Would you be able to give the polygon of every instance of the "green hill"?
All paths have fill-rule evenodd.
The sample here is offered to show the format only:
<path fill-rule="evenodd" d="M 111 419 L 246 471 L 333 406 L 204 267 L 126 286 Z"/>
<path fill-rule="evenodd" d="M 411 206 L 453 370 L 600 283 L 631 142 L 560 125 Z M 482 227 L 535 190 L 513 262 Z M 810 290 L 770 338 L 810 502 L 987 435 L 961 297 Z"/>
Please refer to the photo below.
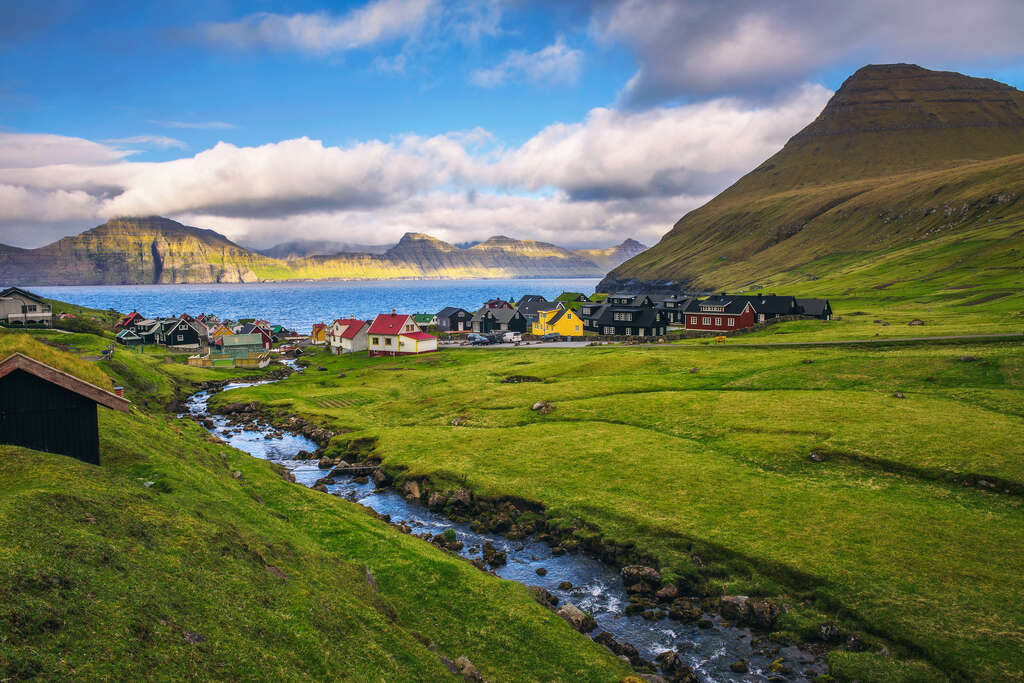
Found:
<path fill-rule="evenodd" d="M 487 575 L 466 562 L 388 526 L 355 504 L 288 482 L 268 462 L 254 459 L 213 439 L 196 423 L 136 408 L 128 415 L 100 409 L 101 467 L 90 466 L 65 457 L 0 444 L 0 680 L 299 680 L 430 681 L 452 679 L 440 658 L 468 657 L 487 680 L 567 680 L 616 681 L 629 671 L 608 652 L 534 601 L 525 587 Z M 108 383 L 94 364 L 44 346 L 25 333 L 0 333 L 0 358 L 17 349 L 91 381 Z M 137 402 L 151 379 L 117 367 L 117 382 L 134 379 L 127 394 Z M 84 348 L 90 335 L 32 334 Z M 122 353 L 124 364 L 146 363 L 151 374 L 165 369 L 135 354 Z M 190 376 L 193 381 L 227 376 L 212 370 Z"/>
<path fill-rule="evenodd" d="M 1001 83 L 954 73 L 930 71 L 914 65 L 865 66 L 846 80 L 818 117 L 774 155 L 707 204 L 685 215 L 657 245 L 611 271 L 598 289 L 602 291 L 642 284 L 698 289 L 709 288 L 745 289 L 806 282 L 832 275 L 838 266 L 870 265 L 892 249 L 948 238 L 984 239 L 988 230 L 996 249 L 1017 254 L 1024 248 L 1024 202 L 1020 202 L 1024 180 L 1024 93 Z M 931 265 L 947 275 L 957 271 L 982 286 L 989 274 L 959 262 L 953 247 L 947 259 Z M 864 286 L 854 278 L 846 282 L 849 289 Z"/>

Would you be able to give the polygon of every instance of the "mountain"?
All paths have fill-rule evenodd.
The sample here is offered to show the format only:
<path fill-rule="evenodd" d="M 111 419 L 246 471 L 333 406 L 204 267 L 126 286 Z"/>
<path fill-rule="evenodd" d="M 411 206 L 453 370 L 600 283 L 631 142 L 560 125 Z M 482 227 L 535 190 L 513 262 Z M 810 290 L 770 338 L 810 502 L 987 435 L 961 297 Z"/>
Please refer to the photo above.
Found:
<path fill-rule="evenodd" d="M 847 79 L 815 120 L 789 140 L 784 148 L 709 202 L 681 218 L 658 244 L 611 271 L 598 288 L 602 291 L 641 287 L 663 287 L 676 289 L 749 288 L 775 283 L 811 282 L 835 274 L 840 267 L 850 272 L 879 259 L 893 260 L 886 252 L 942 237 L 961 236 L 981 239 L 1024 216 L 1024 93 L 1005 84 L 955 73 L 931 71 L 913 64 L 867 65 Z M 918 278 L 962 264 L 950 249 L 947 255 L 919 272 Z M 993 247 L 1013 262 L 1005 238 L 1020 247 L 1020 235 L 1012 229 Z"/>
<path fill-rule="evenodd" d="M 631 240 L 609 250 L 594 250 L 594 258 L 548 243 L 497 236 L 464 249 L 424 234 L 408 233 L 396 244 L 380 253 L 346 252 L 318 255 L 313 242 L 286 243 L 267 251 L 287 255 L 282 259 L 247 249 L 212 230 L 186 226 L 169 219 L 154 216 L 142 218 L 118 218 L 84 232 L 33 250 L 0 245 L 0 276 L 5 284 L 36 285 L 172 284 L 177 283 L 234 283 L 266 280 L 427 278 L 432 279 L 546 277 L 600 277 L 607 268 L 597 257 L 610 259 L 643 247 Z"/>
<path fill-rule="evenodd" d="M 79 284 L 84 285 L 129 284 L 162 284 L 188 282 L 234 283 L 258 281 L 257 273 L 273 265 L 273 260 L 246 250 L 215 231 L 186 226 L 168 219 L 154 216 L 143 218 L 118 218 L 84 232 L 36 249 L 24 249 L 0 245 L 0 271 L 6 282 L 33 285 Z"/>
<path fill-rule="evenodd" d="M 333 255 L 345 252 L 352 253 L 366 253 L 377 254 L 384 253 L 389 247 L 385 245 L 369 245 L 329 240 L 293 240 L 262 249 L 250 249 L 260 254 L 276 259 L 291 260 L 317 256 Z"/>
<path fill-rule="evenodd" d="M 577 249 L 575 253 L 593 262 L 606 271 L 616 267 L 633 257 L 645 251 L 648 247 L 631 238 L 616 246 L 600 249 Z"/>

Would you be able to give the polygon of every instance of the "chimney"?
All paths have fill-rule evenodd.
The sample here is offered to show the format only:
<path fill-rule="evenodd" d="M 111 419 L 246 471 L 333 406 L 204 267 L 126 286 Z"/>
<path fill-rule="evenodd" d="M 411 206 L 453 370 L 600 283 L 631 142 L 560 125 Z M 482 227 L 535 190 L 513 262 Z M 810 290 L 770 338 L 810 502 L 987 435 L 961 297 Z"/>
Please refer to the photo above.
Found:
<path fill-rule="evenodd" d="M 114 393 L 119 397 L 123 397 L 124 393 L 124 388 L 121 386 L 118 386 L 114 387 Z"/>
<path fill-rule="evenodd" d="M 396 309 L 394 307 L 392 310 L 392 315 L 396 315 L 397 313 Z"/>

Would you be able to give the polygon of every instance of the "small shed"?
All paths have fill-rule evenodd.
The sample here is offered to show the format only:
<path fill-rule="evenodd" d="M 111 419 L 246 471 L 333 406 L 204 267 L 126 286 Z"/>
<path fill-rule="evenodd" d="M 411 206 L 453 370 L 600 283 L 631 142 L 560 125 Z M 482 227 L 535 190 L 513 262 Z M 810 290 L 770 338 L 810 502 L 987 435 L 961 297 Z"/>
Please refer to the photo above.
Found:
<path fill-rule="evenodd" d="M 129 328 L 124 328 L 115 336 L 115 340 L 119 343 L 129 347 L 139 346 L 143 344 L 143 339 L 137 334 Z"/>
<path fill-rule="evenodd" d="M 69 456 L 98 466 L 100 460 L 97 412 L 95 406 L 100 405 L 127 413 L 131 405 L 128 400 L 69 374 L 20 353 L 16 353 L 0 362 L 0 442 Z"/>

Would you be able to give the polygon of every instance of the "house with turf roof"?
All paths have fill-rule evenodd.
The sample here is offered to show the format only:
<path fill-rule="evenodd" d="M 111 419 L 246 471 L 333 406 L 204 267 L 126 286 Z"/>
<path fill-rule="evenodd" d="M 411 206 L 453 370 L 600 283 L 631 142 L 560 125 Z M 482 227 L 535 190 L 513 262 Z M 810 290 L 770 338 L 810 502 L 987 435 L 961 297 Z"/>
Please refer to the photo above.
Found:
<path fill-rule="evenodd" d="M 352 318 L 341 318 L 335 320 L 329 327 L 327 336 L 328 344 L 332 354 L 337 355 L 359 351 L 367 350 L 367 343 L 369 323 L 365 321 Z"/>
<path fill-rule="evenodd" d="M 423 313 L 412 314 L 413 320 L 421 327 L 436 327 L 438 324 L 437 316 L 433 314 Z"/>
<path fill-rule="evenodd" d="M 796 302 L 803 315 L 824 320 L 831 320 L 833 314 L 829 300 L 813 298 L 814 299 L 797 299 Z"/>
<path fill-rule="evenodd" d="M 437 338 L 422 331 L 409 314 L 397 314 L 393 309 L 392 314 L 378 314 L 368 329 L 368 351 L 370 356 L 390 356 L 419 354 L 437 351 Z"/>

